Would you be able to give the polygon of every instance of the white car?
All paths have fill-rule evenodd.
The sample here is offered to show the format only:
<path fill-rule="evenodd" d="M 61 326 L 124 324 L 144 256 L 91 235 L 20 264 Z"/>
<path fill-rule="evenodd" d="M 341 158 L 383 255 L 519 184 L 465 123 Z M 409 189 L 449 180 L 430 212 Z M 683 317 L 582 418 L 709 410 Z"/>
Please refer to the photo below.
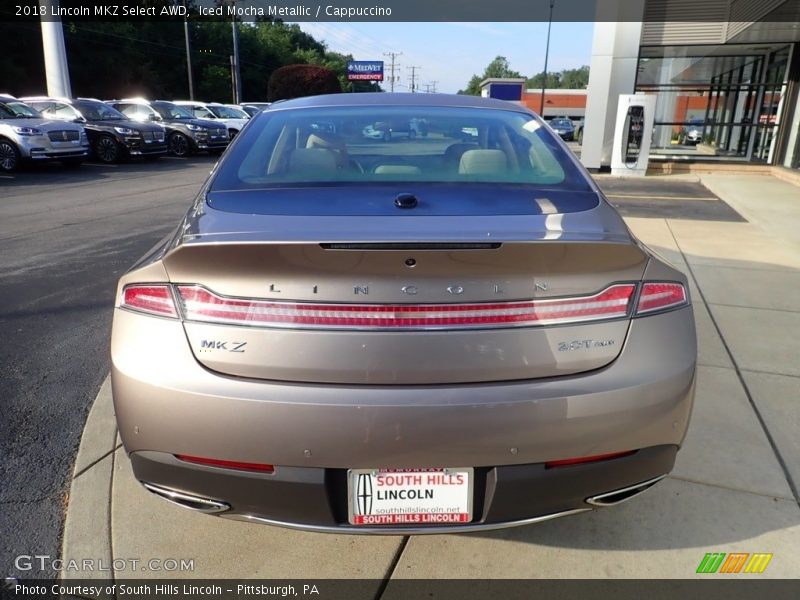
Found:
<path fill-rule="evenodd" d="M 231 140 L 242 129 L 249 119 L 249 117 L 243 116 L 239 110 L 224 105 L 220 103 L 208 103 L 196 101 L 179 101 L 173 103 L 187 108 L 193 113 L 196 118 L 209 120 L 224 123 L 228 130 Z"/>

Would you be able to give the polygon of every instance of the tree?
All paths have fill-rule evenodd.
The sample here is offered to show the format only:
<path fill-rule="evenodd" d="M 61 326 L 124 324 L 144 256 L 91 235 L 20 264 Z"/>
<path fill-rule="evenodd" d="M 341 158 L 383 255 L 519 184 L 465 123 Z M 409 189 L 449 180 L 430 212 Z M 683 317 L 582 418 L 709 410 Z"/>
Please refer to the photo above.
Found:
<path fill-rule="evenodd" d="M 332 70 L 314 65 L 287 65 L 274 71 L 269 79 L 268 86 L 268 100 L 272 102 L 280 100 L 323 94 L 338 93 L 342 91 L 338 78 Z"/>
<path fill-rule="evenodd" d="M 546 87 L 550 89 L 584 89 L 588 86 L 589 74 L 589 66 L 583 66 L 575 69 L 566 69 L 559 72 L 549 72 L 547 75 Z M 543 87 L 545 73 L 541 72 L 526 80 L 526 87 L 535 89 Z"/>
<path fill-rule="evenodd" d="M 484 71 L 483 76 L 474 75 L 470 80 L 465 90 L 459 90 L 458 94 L 480 95 L 480 82 L 488 78 L 521 78 L 522 76 L 519 72 L 512 70 L 506 57 L 502 56 L 498 56 L 491 61 Z"/>

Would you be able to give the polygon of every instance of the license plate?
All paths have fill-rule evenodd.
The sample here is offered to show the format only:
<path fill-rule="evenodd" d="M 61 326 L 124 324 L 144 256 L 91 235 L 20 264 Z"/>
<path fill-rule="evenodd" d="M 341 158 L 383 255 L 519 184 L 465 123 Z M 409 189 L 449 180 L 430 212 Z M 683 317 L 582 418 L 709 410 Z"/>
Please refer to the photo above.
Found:
<path fill-rule="evenodd" d="M 428 469 L 354 469 L 348 471 L 348 495 L 349 523 L 355 525 L 425 525 L 467 523 L 472 520 L 473 468 L 432 468 Z"/>

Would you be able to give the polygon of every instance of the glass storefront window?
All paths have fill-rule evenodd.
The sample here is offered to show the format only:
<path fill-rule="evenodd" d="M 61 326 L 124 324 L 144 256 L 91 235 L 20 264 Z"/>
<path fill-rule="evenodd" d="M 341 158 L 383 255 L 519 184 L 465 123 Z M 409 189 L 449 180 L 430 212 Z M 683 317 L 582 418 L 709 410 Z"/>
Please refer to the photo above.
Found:
<path fill-rule="evenodd" d="M 771 160 L 773 138 L 780 119 L 781 103 L 790 47 L 724 46 L 643 47 L 637 74 L 636 91 L 658 95 L 651 153 L 653 157 L 766 162 Z"/>

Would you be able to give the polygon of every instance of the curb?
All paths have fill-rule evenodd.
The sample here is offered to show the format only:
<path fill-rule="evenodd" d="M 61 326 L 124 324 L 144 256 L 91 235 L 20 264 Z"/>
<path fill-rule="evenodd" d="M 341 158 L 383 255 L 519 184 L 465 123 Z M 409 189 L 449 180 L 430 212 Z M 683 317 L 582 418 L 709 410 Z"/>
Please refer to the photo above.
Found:
<path fill-rule="evenodd" d="M 111 489 L 114 455 L 119 446 L 109 376 L 101 386 L 90 410 L 82 435 L 74 467 L 65 519 L 61 556 L 64 565 L 60 573 L 61 580 L 78 579 L 108 579 L 113 577 L 111 538 Z"/>

